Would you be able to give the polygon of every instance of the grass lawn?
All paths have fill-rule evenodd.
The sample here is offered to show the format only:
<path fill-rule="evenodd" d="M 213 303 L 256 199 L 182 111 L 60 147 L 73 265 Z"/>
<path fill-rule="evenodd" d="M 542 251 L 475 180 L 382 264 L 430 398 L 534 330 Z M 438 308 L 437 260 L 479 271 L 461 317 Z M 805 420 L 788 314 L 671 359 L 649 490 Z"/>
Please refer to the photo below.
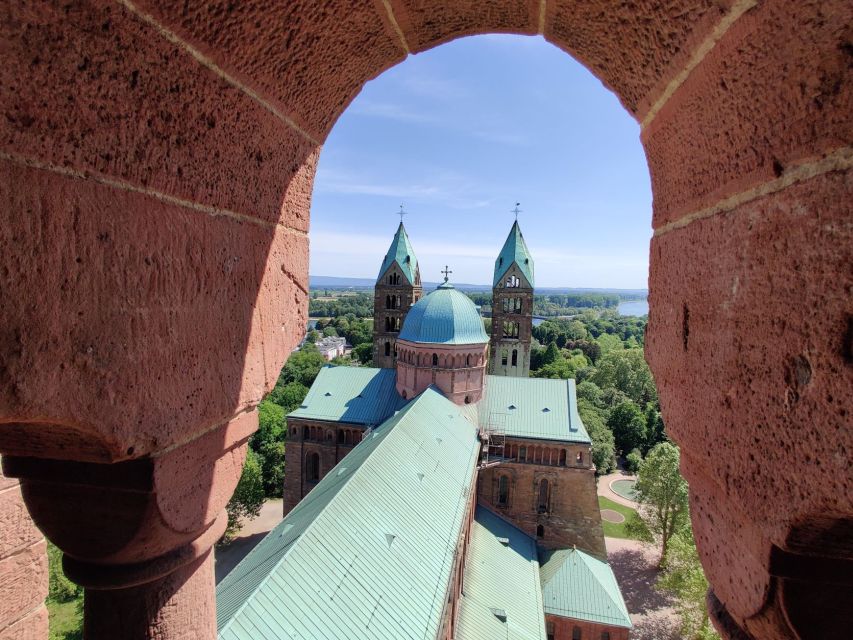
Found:
<path fill-rule="evenodd" d="M 78 606 L 82 601 L 76 600 L 61 603 L 50 600 L 46 603 L 49 614 L 49 636 L 50 640 L 82 640 L 82 607 Z"/>
<path fill-rule="evenodd" d="M 636 512 L 634 509 L 617 503 L 605 497 L 600 496 L 598 497 L 600 509 L 610 509 L 619 513 L 625 517 L 625 521 L 621 523 L 612 523 L 602 519 L 602 523 L 604 536 L 608 537 L 628 539 L 636 539 L 635 536 L 629 534 L 626 530 L 626 525 Z"/>

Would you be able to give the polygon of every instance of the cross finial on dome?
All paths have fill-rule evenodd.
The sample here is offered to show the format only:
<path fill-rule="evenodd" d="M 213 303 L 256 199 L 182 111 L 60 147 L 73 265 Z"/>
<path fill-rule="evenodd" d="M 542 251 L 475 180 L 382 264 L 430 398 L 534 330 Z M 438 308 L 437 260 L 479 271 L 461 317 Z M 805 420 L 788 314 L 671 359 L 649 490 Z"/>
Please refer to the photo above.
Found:
<path fill-rule="evenodd" d="M 453 273 L 451 269 L 450 271 L 448 265 L 445 265 L 445 269 L 441 271 L 444 275 L 444 282 L 447 283 L 449 279 L 449 274 Z"/>

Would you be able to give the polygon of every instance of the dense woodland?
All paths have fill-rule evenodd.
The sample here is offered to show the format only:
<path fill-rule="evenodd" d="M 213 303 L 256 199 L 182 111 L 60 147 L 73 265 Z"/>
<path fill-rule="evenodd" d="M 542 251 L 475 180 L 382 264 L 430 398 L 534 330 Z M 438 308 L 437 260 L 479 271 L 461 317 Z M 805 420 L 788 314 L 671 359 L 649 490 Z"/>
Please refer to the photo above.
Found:
<path fill-rule="evenodd" d="M 535 295 L 533 313 L 538 316 L 550 317 L 579 314 L 588 309 L 615 309 L 621 301 L 643 299 L 635 295 L 608 293 L 574 293 L 572 294 L 549 294 Z M 334 317 L 352 315 L 358 318 L 368 318 L 373 316 L 373 291 L 355 291 L 313 290 L 311 294 L 309 305 L 309 316 L 313 318 Z M 491 292 L 466 292 L 475 304 L 481 307 L 484 314 L 488 315 L 491 311 L 492 296 Z"/>

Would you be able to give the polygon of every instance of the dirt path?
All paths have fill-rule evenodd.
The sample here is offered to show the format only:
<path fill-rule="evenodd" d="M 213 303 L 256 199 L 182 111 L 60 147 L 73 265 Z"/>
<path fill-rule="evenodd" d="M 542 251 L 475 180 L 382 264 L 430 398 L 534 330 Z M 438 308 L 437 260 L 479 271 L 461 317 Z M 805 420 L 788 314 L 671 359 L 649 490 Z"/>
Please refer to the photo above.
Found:
<path fill-rule="evenodd" d="M 672 599 L 668 595 L 657 590 L 654 586 L 658 574 L 655 566 L 659 556 L 657 549 L 648 544 L 632 540 L 612 538 L 605 538 L 609 561 L 622 591 L 634 628 L 631 632 L 631 640 L 680 640 L 679 619 L 673 607 Z"/>
<path fill-rule="evenodd" d="M 272 499 L 265 502 L 258 517 L 253 520 L 245 521 L 243 527 L 237 537 L 229 545 L 215 548 L 215 580 L 217 584 L 260 542 L 267 533 L 271 530 L 283 519 L 282 512 L 282 499 Z"/>

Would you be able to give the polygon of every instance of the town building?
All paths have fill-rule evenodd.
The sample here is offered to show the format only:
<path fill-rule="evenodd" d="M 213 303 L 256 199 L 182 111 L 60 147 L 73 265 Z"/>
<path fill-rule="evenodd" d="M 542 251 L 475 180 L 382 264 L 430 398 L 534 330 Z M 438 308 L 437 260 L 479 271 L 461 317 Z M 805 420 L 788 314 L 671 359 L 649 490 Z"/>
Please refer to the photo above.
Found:
<path fill-rule="evenodd" d="M 591 440 L 578 414 L 574 380 L 543 380 L 486 374 L 489 339 L 473 302 L 446 280 L 410 307 L 396 338 L 396 367 L 323 367 L 300 407 L 288 415 L 283 520 L 220 584 L 217 590 L 219 635 L 224 640 L 288 638 L 433 638 L 437 639 L 626 640 L 632 623 L 607 560 L 591 457 Z M 381 272 L 400 271 L 400 262 L 386 259 Z M 526 266 L 525 284 L 532 284 L 532 260 Z M 515 256 L 509 268 L 525 273 Z M 399 244 L 405 233 L 401 225 L 394 242 Z"/>
<path fill-rule="evenodd" d="M 344 337 L 332 336 L 327 336 L 314 343 L 321 354 L 328 362 L 335 358 L 344 356 L 346 352 L 346 340 Z"/>

